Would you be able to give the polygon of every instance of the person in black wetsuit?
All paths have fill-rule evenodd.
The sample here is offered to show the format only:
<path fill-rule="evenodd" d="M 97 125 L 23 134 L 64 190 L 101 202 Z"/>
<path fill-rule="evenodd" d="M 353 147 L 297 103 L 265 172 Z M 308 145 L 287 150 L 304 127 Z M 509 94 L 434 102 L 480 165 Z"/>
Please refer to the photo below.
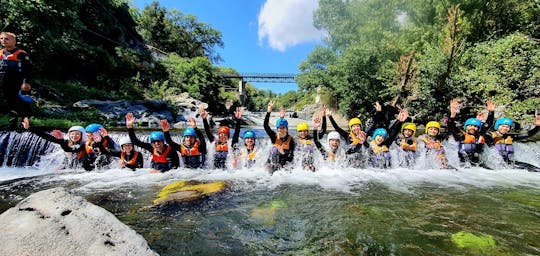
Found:
<path fill-rule="evenodd" d="M 207 150 L 206 146 L 206 142 L 202 133 L 197 127 L 195 118 L 191 118 L 188 120 L 190 127 L 184 128 L 183 134 L 182 143 L 178 144 L 173 141 L 171 136 L 169 132 L 170 128 L 170 125 L 167 120 L 161 120 L 161 126 L 166 138 L 167 143 L 174 149 L 179 152 L 183 163 L 183 167 L 193 169 L 205 167 Z"/>
<path fill-rule="evenodd" d="M 274 132 L 269 125 L 269 121 L 273 106 L 273 102 L 271 100 L 268 104 L 267 111 L 264 121 L 263 126 L 273 145 L 271 150 L 270 155 L 267 161 L 266 168 L 271 174 L 277 170 L 282 168 L 293 161 L 294 157 L 295 143 L 294 139 L 288 134 L 288 121 L 284 118 L 285 114 L 285 109 L 280 110 L 280 118 L 278 118 L 276 122 L 276 126 L 278 133 Z"/>

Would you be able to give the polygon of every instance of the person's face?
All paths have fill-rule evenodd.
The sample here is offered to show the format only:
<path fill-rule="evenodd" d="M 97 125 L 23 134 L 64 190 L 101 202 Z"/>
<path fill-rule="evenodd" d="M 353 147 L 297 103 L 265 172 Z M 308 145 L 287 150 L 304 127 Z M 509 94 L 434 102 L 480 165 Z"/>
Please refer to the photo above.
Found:
<path fill-rule="evenodd" d="M 504 134 L 503 135 L 508 133 L 510 131 L 511 127 L 508 125 L 499 125 L 498 130 L 497 130 L 500 134 Z"/>
<path fill-rule="evenodd" d="M 229 137 L 228 134 L 223 133 L 219 133 L 218 136 L 218 141 L 221 143 L 226 143 Z"/>
<path fill-rule="evenodd" d="M 81 137 L 82 137 L 82 133 L 79 131 L 73 131 L 69 132 L 69 137 L 71 141 L 76 142 L 80 141 Z"/>
<path fill-rule="evenodd" d="M 255 138 L 246 138 L 247 139 L 244 139 L 245 144 L 247 147 L 251 147 L 250 148 L 254 146 L 255 142 Z"/>
<path fill-rule="evenodd" d="M 439 129 L 435 127 L 432 127 L 428 128 L 428 135 L 433 137 L 438 135 L 439 131 Z"/>
<path fill-rule="evenodd" d="M 330 139 L 329 141 L 329 145 L 332 150 L 334 150 L 338 149 L 338 148 L 340 144 L 340 140 L 338 139 Z"/>
<path fill-rule="evenodd" d="M 377 135 L 375 139 L 375 143 L 378 145 L 380 145 L 384 142 L 385 138 L 383 136 L 379 135 Z"/>
<path fill-rule="evenodd" d="M 357 124 L 351 126 L 351 130 L 354 134 L 358 134 L 361 130 L 361 125 Z"/>
<path fill-rule="evenodd" d="M 190 146 L 194 145 L 195 141 L 195 137 L 193 136 L 184 136 L 184 145 L 186 146 Z"/>
<path fill-rule="evenodd" d="M 474 125 L 468 125 L 466 128 L 466 132 L 469 134 L 474 134 L 478 131 L 478 127 Z"/>
<path fill-rule="evenodd" d="M 123 151 L 128 153 L 132 151 L 133 147 L 133 145 L 129 143 L 127 144 L 122 145 L 122 149 Z"/>
<path fill-rule="evenodd" d="M 15 47 L 16 43 L 16 39 L 8 35 L 4 34 L 0 34 L 0 42 L 2 46 L 3 47 L 7 49 L 11 49 Z"/>
<path fill-rule="evenodd" d="M 154 148 L 155 149 L 159 151 L 162 151 L 164 147 L 164 142 L 160 140 L 154 140 L 156 141 L 152 141 L 152 145 Z"/>
<path fill-rule="evenodd" d="M 404 129 L 403 131 L 403 135 L 407 138 L 409 138 L 414 134 L 413 130 L 408 129 Z"/>
<path fill-rule="evenodd" d="M 100 142 L 102 139 L 101 133 L 99 132 L 96 132 L 92 133 L 91 137 L 94 142 Z"/>
<path fill-rule="evenodd" d="M 30 84 L 26 83 L 23 83 L 21 86 L 21 90 L 26 91 L 30 91 L 31 89 L 31 88 Z"/>
<path fill-rule="evenodd" d="M 287 135 L 287 132 L 288 130 L 286 126 L 282 126 L 278 127 L 278 132 L 281 138 L 282 137 L 283 137 Z"/>
<path fill-rule="evenodd" d="M 298 132 L 298 136 L 303 139 L 307 138 L 308 132 L 308 130 L 303 130 Z"/>

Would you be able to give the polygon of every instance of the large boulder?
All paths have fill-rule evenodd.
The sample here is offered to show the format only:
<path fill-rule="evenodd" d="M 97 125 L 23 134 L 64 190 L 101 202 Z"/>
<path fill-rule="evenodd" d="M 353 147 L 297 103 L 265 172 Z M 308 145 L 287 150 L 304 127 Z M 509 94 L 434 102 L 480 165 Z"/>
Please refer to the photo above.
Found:
<path fill-rule="evenodd" d="M 151 250 L 143 237 L 118 220 L 114 215 L 104 209 L 90 203 L 81 197 L 70 194 L 62 188 L 54 188 L 33 194 L 28 197 L 12 208 L 0 215 L 0 255 L 158 255 Z"/>

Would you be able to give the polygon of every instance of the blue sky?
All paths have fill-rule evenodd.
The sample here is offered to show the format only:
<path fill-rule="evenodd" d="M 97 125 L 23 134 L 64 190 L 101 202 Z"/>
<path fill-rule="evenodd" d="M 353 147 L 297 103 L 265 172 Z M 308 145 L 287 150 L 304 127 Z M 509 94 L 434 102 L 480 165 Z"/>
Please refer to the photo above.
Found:
<path fill-rule="evenodd" d="M 224 47 L 216 49 L 224 61 L 217 65 L 233 68 L 242 73 L 298 73 L 298 66 L 308 55 L 316 44 L 320 44 L 323 33 L 315 29 L 312 25 L 312 13 L 317 7 L 317 0 L 179 0 L 161 0 L 159 5 L 168 8 L 174 8 L 185 14 L 196 16 L 198 21 L 206 23 L 217 30 L 221 31 Z M 282 84 L 252 83 L 259 88 L 267 88 L 279 93 L 297 89 L 296 84 Z M 147 4 L 153 2 L 149 0 L 134 0 L 135 7 L 142 9 Z"/>

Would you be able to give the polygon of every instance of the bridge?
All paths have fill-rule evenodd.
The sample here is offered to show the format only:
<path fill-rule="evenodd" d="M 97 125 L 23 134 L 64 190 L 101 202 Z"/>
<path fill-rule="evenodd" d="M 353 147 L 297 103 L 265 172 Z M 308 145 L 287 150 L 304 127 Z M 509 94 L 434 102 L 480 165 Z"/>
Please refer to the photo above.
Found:
<path fill-rule="evenodd" d="M 241 103 L 243 105 L 245 101 L 246 97 L 245 90 L 245 86 L 246 82 L 250 82 L 273 83 L 295 83 L 296 74 L 292 74 L 290 73 L 286 74 L 272 73 L 242 73 L 238 74 L 222 74 L 221 77 L 227 79 L 240 79 L 238 90 L 238 96 Z"/>

